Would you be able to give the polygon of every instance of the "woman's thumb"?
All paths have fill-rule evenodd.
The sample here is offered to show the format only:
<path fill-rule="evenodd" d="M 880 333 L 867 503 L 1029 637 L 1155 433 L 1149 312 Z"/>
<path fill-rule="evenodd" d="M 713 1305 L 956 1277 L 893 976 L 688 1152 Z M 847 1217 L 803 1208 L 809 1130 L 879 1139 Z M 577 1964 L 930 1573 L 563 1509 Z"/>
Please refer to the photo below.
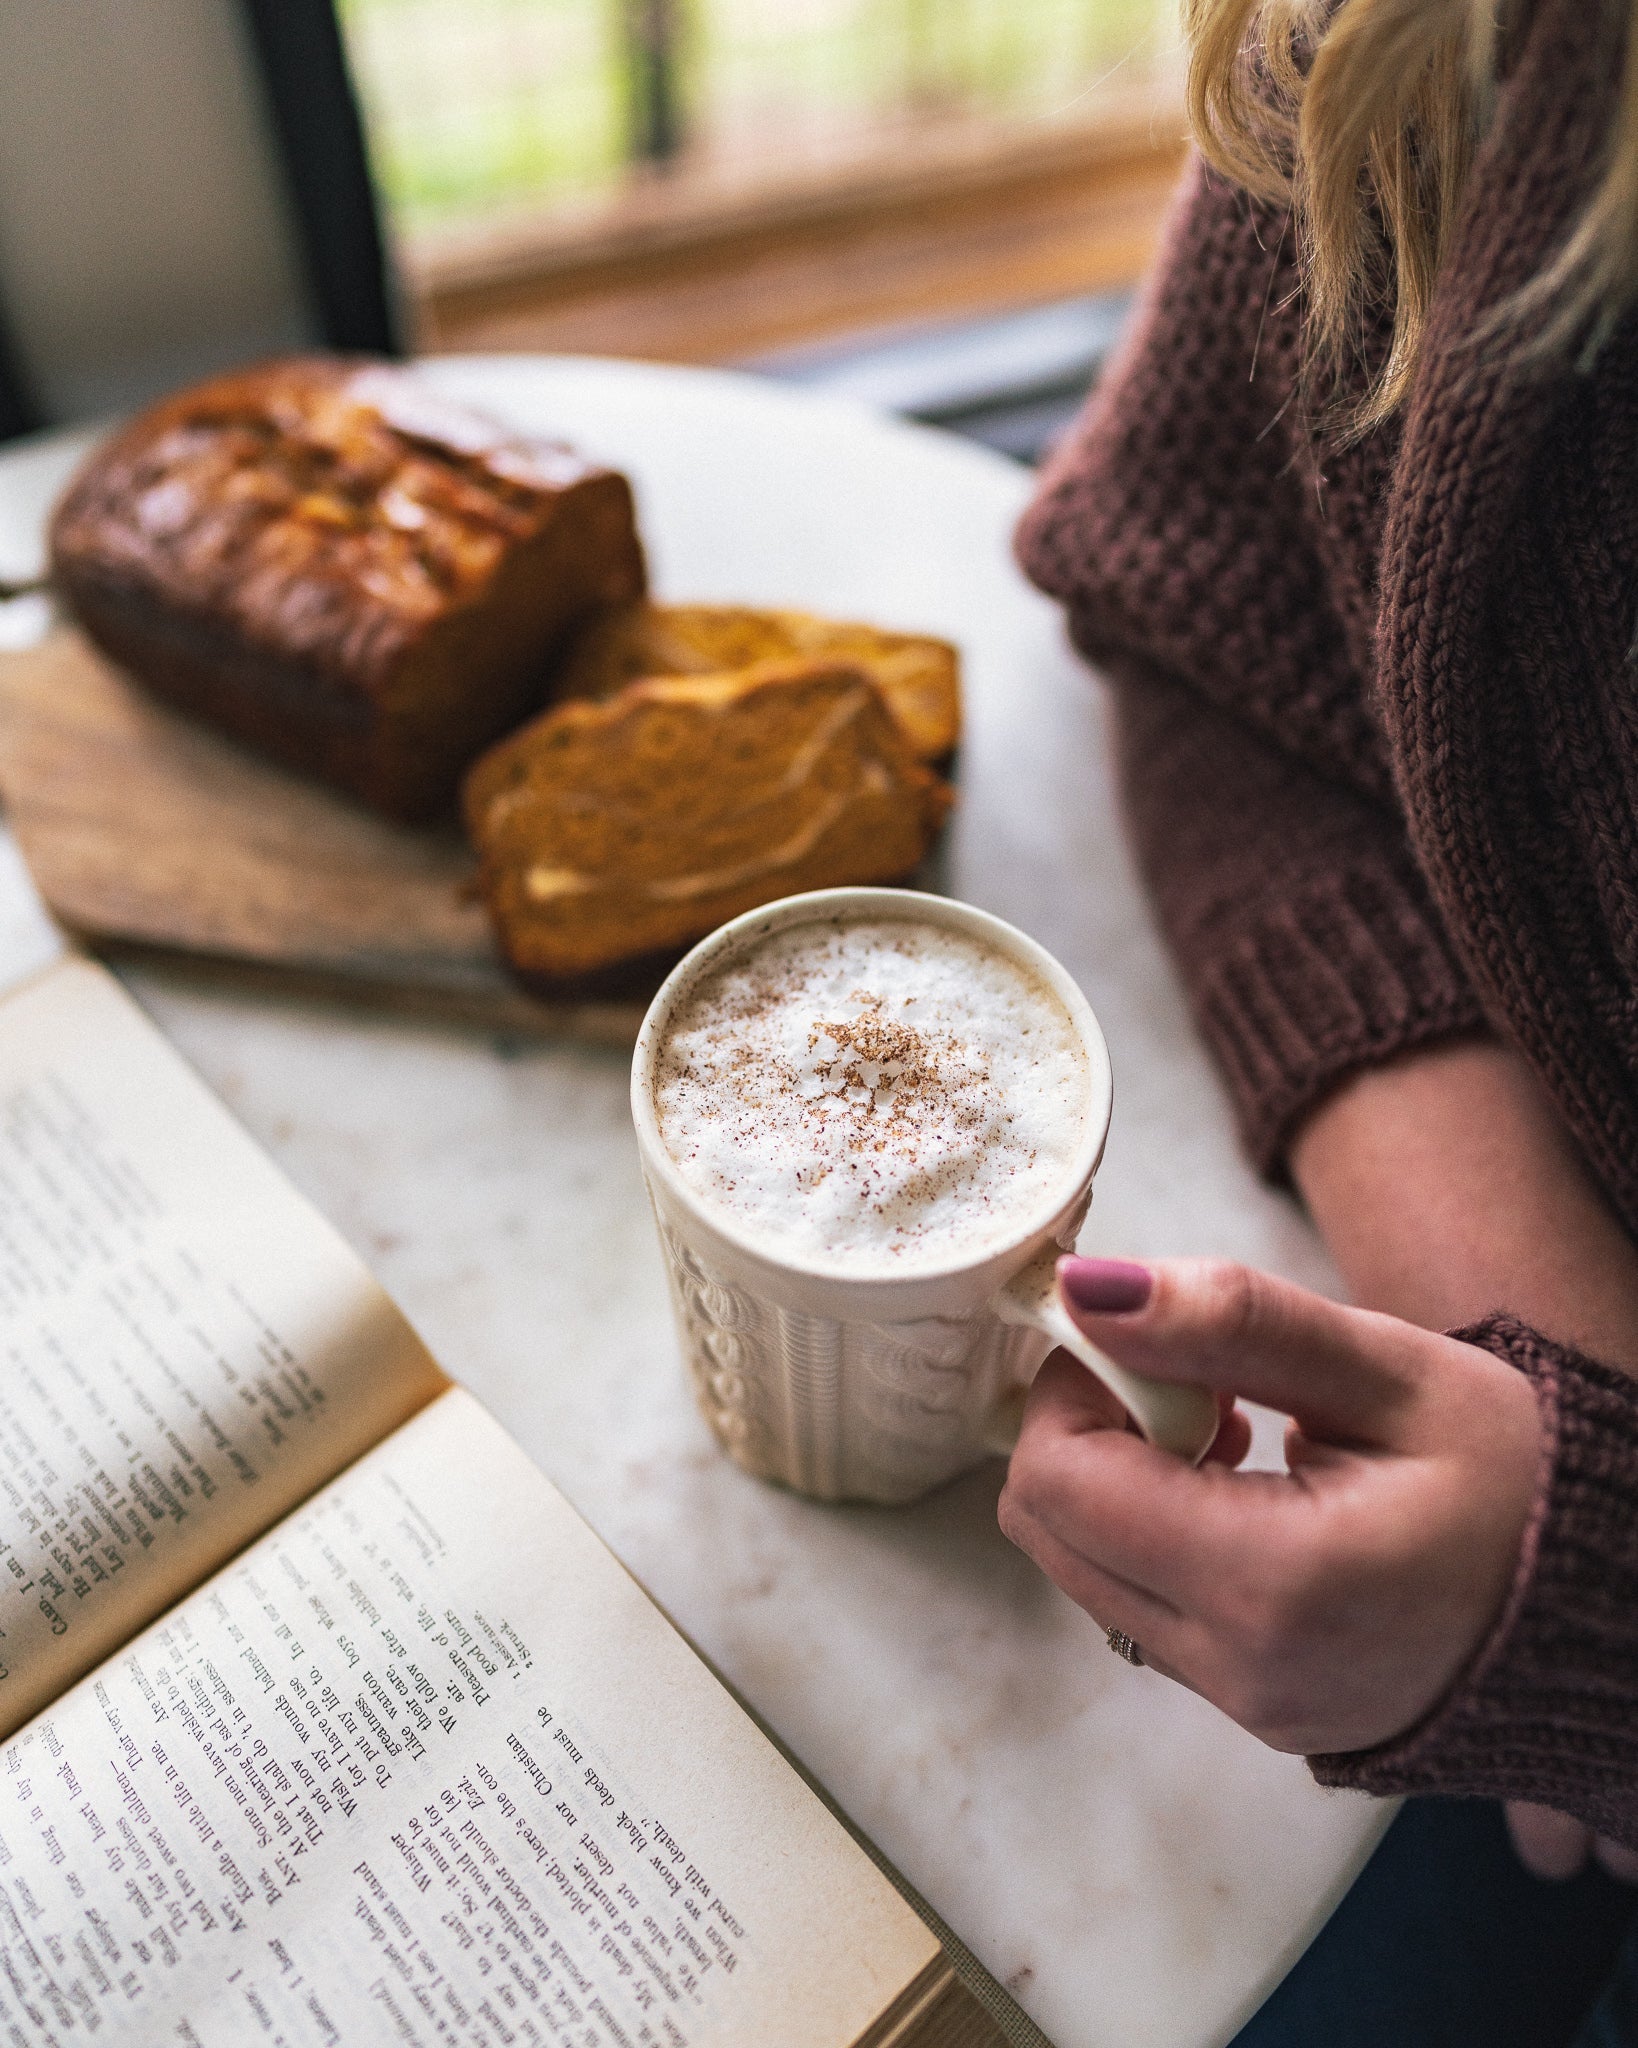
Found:
<path fill-rule="evenodd" d="M 1157 1380 L 1190 1383 L 1259 1402 L 1294 1418 L 1314 1438 L 1386 1440 L 1414 1388 L 1403 1338 L 1425 1334 L 1367 1312 L 1341 1306 L 1284 1280 L 1223 1260 L 1165 1260 L 1147 1264 L 1067 1257 L 1058 1262 L 1059 1291 L 1065 1307 L 1090 1340 L 1118 1364 Z"/>

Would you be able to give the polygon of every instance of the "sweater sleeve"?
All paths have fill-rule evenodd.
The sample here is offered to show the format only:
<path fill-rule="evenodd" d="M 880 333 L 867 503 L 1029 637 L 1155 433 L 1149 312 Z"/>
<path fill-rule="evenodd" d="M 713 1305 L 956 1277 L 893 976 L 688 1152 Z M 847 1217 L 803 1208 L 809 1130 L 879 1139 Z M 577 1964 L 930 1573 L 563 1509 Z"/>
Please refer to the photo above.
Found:
<path fill-rule="evenodd" d="M 1291 268 L 1280 221 L 1197 167 L 1178 198 L 1166 250 L 1129 342 L 1043 484 L 1019 532 L 1019 556 L 1032 579 L 1066 604 L 1073 639 L 1114 690 L 1122 790 L 1136 852 L 1201 1030 L 1229 1085 L 1245 1142 L 1264 1171 L 1277 1171 L 1292 1130 L 1347 1073 L 1425 1042 L 1480 1028 L 1484 1017 L 1413 856 L 1368 696 L 1374 634 L 1374 538 L 1392 449 L 1351 450 L 1318 474 L 1291 424 L 1297 378 Z"/>
<path fill-rule="evenodd" d="M 1115 696 L 1117 759 L 1131 840 L 1203 1036 L 1230 1090 L 1244 1144 L 1263 1173 L 1278 1174 L 1288 1141 L 1307 1113 L 1348 1074 L 1423 1044 L 1483 1028 L 1483 1014 L 1445 936 L 1403 834 L 1378 807 L 1168 677 L 1120 664 L 1110 676 Z"/>
<path fill-rule="evenodd" d="M 1455 1335 L 1482 1346 L 1531 1376 L 1546 1426 L 1545 1475 L 1524 1541 L 1515 1582 L 1501 1619 L 1464 1679 L 1432 1714 L 1402 1737 L 1369 1751 L 1308 1759 L 1319 1783 L 1383 1794 L 1435 1793 L 1527 1799 L 1568 1813 L 1631 1847 L 1638 1842 L 1638 1528 L 1638 1380 L 1548 1341 L 1510 1318 L 1499 1316 Z"/>

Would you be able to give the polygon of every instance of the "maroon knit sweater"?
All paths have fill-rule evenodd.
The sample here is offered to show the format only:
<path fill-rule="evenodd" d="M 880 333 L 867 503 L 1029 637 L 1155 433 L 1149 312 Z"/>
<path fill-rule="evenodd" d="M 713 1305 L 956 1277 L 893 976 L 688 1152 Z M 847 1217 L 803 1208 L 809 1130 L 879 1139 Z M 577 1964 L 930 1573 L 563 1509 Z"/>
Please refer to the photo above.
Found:
<path fill-rule="evenodd" d="M 1470 342 L 1476 320 L 1540 267 L 1588 183 L 1608 117 L 1614 66 L 1584 0 L 1540 0 L 1479 158 L 1433 309 L 1416 390 L 1400 422 L 1341 453 L 1316 429 L 1297 389 L 1301 312 L 1287 220 L 1196 167 L 1180 195 L 1167 247 L 1130 342 L 1043 484 L 1019 536 L 1027 572 L 1067 605 L 1074 639 L 1112 682 L 1128 819 L 1160 918 L 1256 1159 L 1276 1172 L 1292 1130 L 1348 1071 L 1487 1022 L 1519 1046 L 1547 1084 L 1626 1227 L 1638 1236 L 1638 325 L 1627 319 L 1590 370 L 1523 371 Z M 1549 1457 L 1504 1620 L 1453 1696 L 1406 1737 L 1366 1755 L 1310 1759 L 1325 1783 L 1532 1797 L 1638 1846 L 1638 1384 L 1501 1318 L 1463 1334 L 1531 1374 L 1542 1403 Z"/>

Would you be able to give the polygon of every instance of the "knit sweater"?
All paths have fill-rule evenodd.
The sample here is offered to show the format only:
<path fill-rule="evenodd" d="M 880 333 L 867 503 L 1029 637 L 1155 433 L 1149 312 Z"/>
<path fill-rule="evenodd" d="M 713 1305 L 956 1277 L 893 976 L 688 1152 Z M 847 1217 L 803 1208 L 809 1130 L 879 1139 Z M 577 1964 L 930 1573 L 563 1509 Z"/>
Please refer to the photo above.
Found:
<path fill-rule="evenodd" d="M 1547 1085 L 1627 1230 L 1638 1232 L 1638 320 L 1629 317 L 1587 369 L 1532 365 L 1472 342 L 1477 322 L 1543 265 L 1589 185 L 1610 111 L 1613 64 L 1582 0 L 1539 0 L 1476 162 L 1436 295 L 1414 393 L 1400 420 L 1341 451 L 1299 389 L 1302 308 L 1288 219 L 1195 165 L 1179 197 L 1164 253 L 1124 352 L 1045 478 L 1018 539 L 1027 573 L 1067 605 L 1072 636 L 1113 688 L 1120 776 L 1132 837 L 1199 1025 L 1223 1072 L 1252 1156 L 1276 1174 L 1293 1131 L 1348 1072 L 1450 1035 L 1488 1027 L 1512 1040 Z M 1513 1593 L 1497 1631 L 1452 1696 L 1417 1730 L 1369 1755 L 1310 1759 L 1321 1779 L 1381 1791 L 1437 1790 L 1533 1797 L 1638 1845 L 1638 1384 L 1500 1318 L 1463 1334 L 1532 1375 L 1550 1451 Z"/>

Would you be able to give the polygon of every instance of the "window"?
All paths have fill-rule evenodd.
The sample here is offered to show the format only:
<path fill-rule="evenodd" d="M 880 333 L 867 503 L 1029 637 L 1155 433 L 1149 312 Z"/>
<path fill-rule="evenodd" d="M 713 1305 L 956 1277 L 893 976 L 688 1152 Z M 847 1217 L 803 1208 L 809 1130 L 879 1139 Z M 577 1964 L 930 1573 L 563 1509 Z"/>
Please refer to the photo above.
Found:
<path fill-rule="evenodd" d="M 1085 137 L 1094 155 L 1113 126 L 1127 136 L 1120 231 L 1142 259 L 1150 237 L 1131 228 L 1132 149 L 1155 157 L 1143 220 L 1150 223 L 1176 164 L 1178 59 L 1174 0 L 339 0 L 381 183 L 422 315 L 422 337 L 443 346 L 601 345 L 597 319 L 532 328 L 522 312 L 529 276 L 561 308 L 565 269 L 620 251 L 621 331 L 630 332 L 629 295 L 643 284 L 637 241 L 664 239 L 670 281 L 687 236 L 719 246 L 730 214 L 741 232 L 761 205 L 765 233 L 803 207 L 833 205 L 874 228 L 909 179 L 938 180 L 946 164 L 982 187 L 988 151 L 1016 184 L 1020 152 L 1036 151 L 1062 186 L 1066 150 Z M 670 338 L 663 322 L 636 352 L 722 353 L 712 342 Z M 472 296 L 505 274 L 506 325 Z M 826 325 L 816 313 L 780 331 Z"/>
<path fill-rule="evenodd" d="M 633 162 L 668 162 L 676 173 L 786 183 L 796 174 L 818 178 L 873 156 L 911 151 L 928 131 L 963 124 L 1094 122 L 1110 97 L 1168 90 L 1176 73 L 1172 7 L 1163 0 L 694 0 L 361 0 L 341 0 L 388 205 L 409 237 L 534 212 L 619 190 Z"/>

